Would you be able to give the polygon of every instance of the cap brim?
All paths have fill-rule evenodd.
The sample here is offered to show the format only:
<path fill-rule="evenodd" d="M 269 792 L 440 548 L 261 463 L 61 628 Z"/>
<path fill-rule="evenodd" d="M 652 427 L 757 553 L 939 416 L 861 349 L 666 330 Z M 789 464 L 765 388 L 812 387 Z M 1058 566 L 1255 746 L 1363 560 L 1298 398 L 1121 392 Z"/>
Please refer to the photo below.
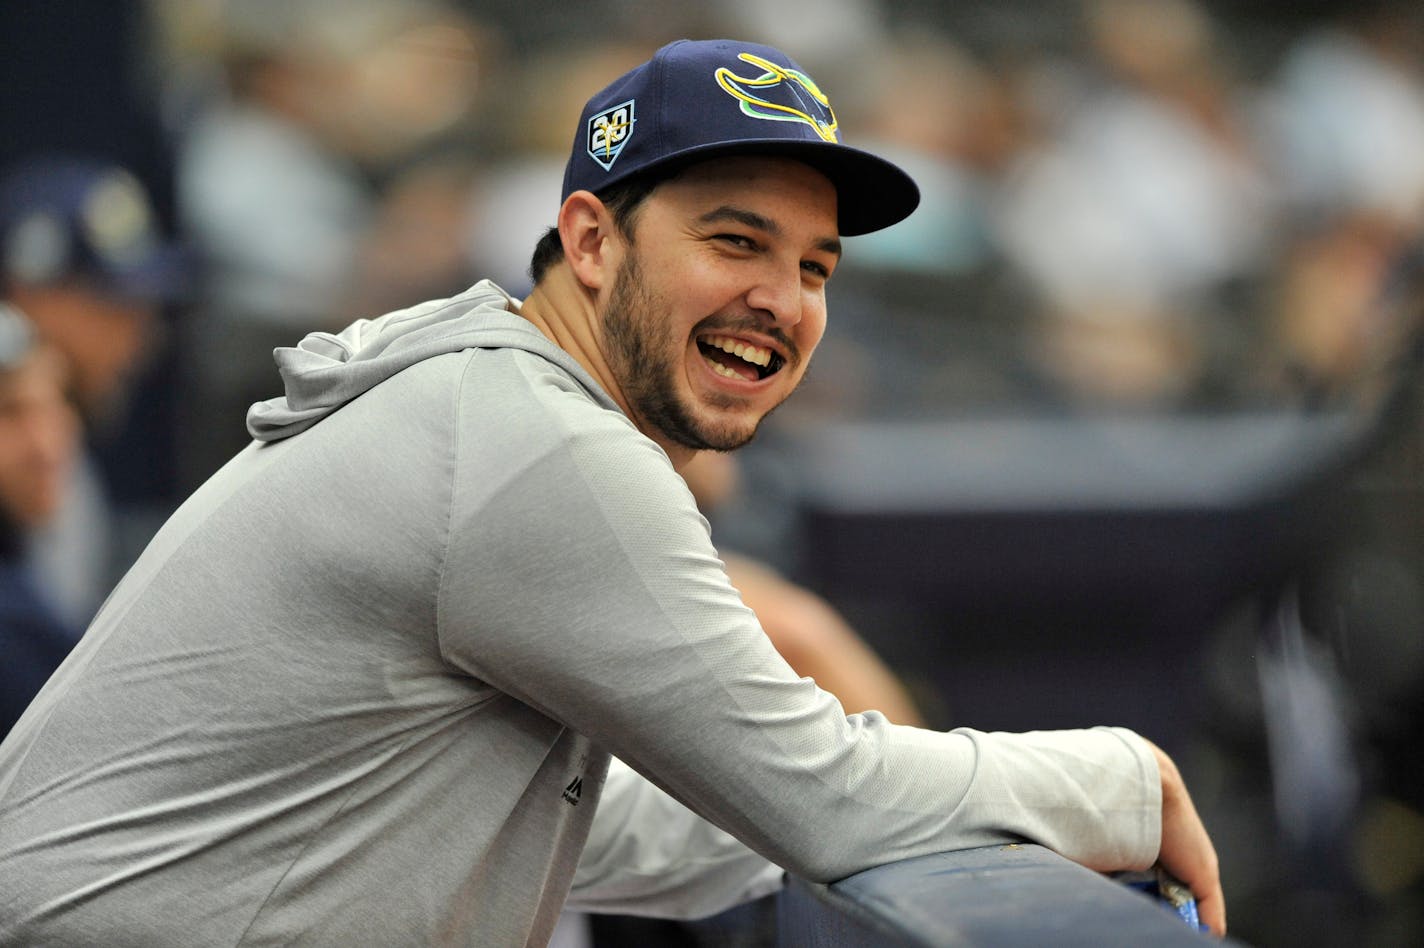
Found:
<path fill-rule="evenodd" d="M 920 203 L 920 192 L 913 179 L 895 164 L 868 152 L 842 145 L 780 138 L 704 144 L 668 155 L 655 162 L 651 162 L 624 176 L 609 178 L 609 184 L 653 170 L 731 155 L 770 155 L 790 157 L 804 162 L 827 176 L 837 191 L 839 235 L 857 236 L 886 228 L 908 217 Z"/>

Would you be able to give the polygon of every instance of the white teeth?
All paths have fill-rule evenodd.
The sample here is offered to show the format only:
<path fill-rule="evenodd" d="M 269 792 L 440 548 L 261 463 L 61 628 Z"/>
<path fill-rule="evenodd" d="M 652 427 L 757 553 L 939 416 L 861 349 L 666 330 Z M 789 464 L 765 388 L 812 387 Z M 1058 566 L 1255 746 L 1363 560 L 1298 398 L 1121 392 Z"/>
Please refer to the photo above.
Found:
<path fill-rule="evenodd" d="M 709 345 L 736 356 L 750 363 L 764 367 L 770 364 L 772 356 L 771 350 L 750 345 L 727 337 L 717 336 L 704 337 L 703 341 Z"/>
<path fill-rule="evenodd" d="M 732 379 L 743 380 L 741 376 L 733 370 L 721 364 L 709 359 L 705 360 L 716 373 Z"/>

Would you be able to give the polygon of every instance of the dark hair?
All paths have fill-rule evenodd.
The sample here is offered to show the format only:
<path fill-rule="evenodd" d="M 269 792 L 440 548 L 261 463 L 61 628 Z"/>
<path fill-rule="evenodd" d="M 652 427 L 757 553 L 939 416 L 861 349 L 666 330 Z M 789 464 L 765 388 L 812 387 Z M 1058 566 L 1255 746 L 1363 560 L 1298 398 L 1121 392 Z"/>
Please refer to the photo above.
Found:
<path fill-rule="evenodd" d="M 635 175 L 601 190 L 597 195 L 611 213 L 615 225 L 625 237 L 630 237 L 636 222 L 637 213 L 645 199 L 661 184 L 675 176 L 675 169 L 654 169 L 647 173 Z M 564 255 L 561 241 L 557 227 L 550 227 L 538 241 L 532 255 L 529 272 L 532 283 L 537 285 L 550 267 L 562 260 Z"/>

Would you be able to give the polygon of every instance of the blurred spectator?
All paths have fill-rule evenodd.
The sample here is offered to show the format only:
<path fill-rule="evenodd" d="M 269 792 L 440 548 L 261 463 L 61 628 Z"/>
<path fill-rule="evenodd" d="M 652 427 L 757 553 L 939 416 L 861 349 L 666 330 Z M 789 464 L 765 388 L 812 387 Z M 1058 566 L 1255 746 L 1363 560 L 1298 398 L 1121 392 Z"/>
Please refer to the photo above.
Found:
<path fill-rule="evenodd" d="M 362 285 L 357 281 L 363 238 L 376 219 L 380 179 L 468 117 L 479 90 L 483 34 L 466 15 L 436 0 L 244 0 L 222 4 L 209 41 L 220 57 L 221 75 L 206 99 L 186 106 L 179 130 L 178 201 L 182 223 L 204 258 L 207 284 L 188 339 L 192 414 L 186 436 L 188 480 L 202 480 L 247 440 L 241 421 L 249 404 L 269 394 L 272 348 L 293 343 L 309 330 L 343 325 L 360 314 Z"/>
<path fill-rule="evenodd" d="M 964 274 L 985 266 L 991 249 L 986 218 L 987 183 L 1000 173 L 1019 144 L 1010 102 L 1000 94 L 1000 81 L 950 38 L 929 28 L 888 36 L 883 46 L 863 51 L 854 61 L 862 68 L 856 82 L 838 84 L 849 92 L 837 106 L 837 115 L 866 147 L 895 160 L 912 173 L 921 190 L 922 204 L 910 218 L 882 232 L 852 239 L 846 263 L 854 267 L 878 267 L 899 273 Z"/>
<path fill-rule="evenodd" d="M 0 291 L 26 315 L 41 339 L 58 351 L 68 366 L 70 387 L 87 425 L 94 430 L 122 420 L 128 383 L 149 350 L 160 302 L 181 288 L 181 261 L 175 249 L 162 243 L 145 190 L 131 174 L 115 166 L 79 157 L 34 158 L 6 173 L 0 181 Z M 113 517 L 97 469 L 82 458 L 57 517 L 37 537 L 37 562 L 42 582 L 50 589 L 68 622 L 83 627 L 125 564 L 116 561 Z"/>
<path fill-rule="evenodd" d="M 357 266 L 351 289 L 354 312 L 383 313 L 408 306 L 414 301 L 454 296 L 484 276 L 472 269 L 466 242 L 471 193 L 480 172 L 472 161 L 457 155 L 440 155 L 414 163 L 385 184 L 370 223 L 357 248 Z"/>
<path fill-rule="evenodd" d="M 1282 370 L 1273 380 L 1285 392 L 1302 396 L 1316 403 L 1364 394 L 1360 387 L 1388 381 L 1378 373 L 1392 364 L 1409 343 L 1406 334 L 1415 330 L 1403 317 L 1414 317 L 1386 304 L 1385 287 L 1408 245 L 1408 235 L 1391 216 L 1363 209 L 1350 213 L 1343 213 L 1310 232 L 1291 238 L 1276 268 L 1269 345 L 1271 363 Z"/>
<path fill-rule="evenodd" d="M 1041 366 L 1073 395 L 1122 403 L 1173 404 L 1188 396 L 1203 374 L 1209 346 L 1207 318 L 1223 288 L 1255 271 L 1268 245 L 1270 197 L 1231 78 L 1216 51 L 1214 25 L 1203 9 L 1188 0 L 1095 0 L 1085 5 L 1087 30 L 1097 67 L 1046 146 L 1025 160 L 1009 179 L 997 214 L 999 239 L 1012 260 L 1037 286 L 1048 318 L 1038 343 Z"/>
<path fill-rule="evenodd" d="M 31 574 L 26 554 L 31 534 L 51 521 L 60 509 L 78 451 L 78 423 L 65 395 L 66 378 L 63 362 L 53 350 L 38 341 L 33 329 L 18 310 L 0 301 L 0 657 L 0 740 L 4 737 L 35 694 L 70 650 L 78 634 L 63 621 Z"/>
<path fill-rule="evenodd" d="M 1275 288 L 1270 315 L 1272 334 L 1266 341 L 1270 361 L 1285 368 L 1283 391 L 1321 399 L 1347 391 L 1400 350 L 1402 334 L 1409 330 L 1397 313 L 1381 305 L 1381 290 L 1393 264 L 1424 229 L 1424 68 L 1424 16 L 1412 5 L 1380 0 L 1354 6 L 1329 24 L 1303 35 L 1290 49 L 1266 97 L 1266 124 L 1276 173 L 1281 181 L 1294 224 L 1274 270 Z"/>
<path fill-rule="evenodd" d="M 225 310 L 299 331 L 349 314 L 338 312 L 354 270 L 355 243 L 367 224 L 375 196 L 373 178 L 464 117 L 478 88 L 474 26 L 450 9 L 417 0 L 246 0 L 223 5 L 221 44 L 224 83 L 183 132 L 179 194 L 185 223 L 208 257 L 211 268 L 210 296 Z"/>
<path fill-rule="evenodd" d="M 0 239 L 3 243 L 4 292 L 23 310 L 42 336 L 61 351 L 72 367 L 74 394 L 90 423 L 103 424 L 123 412 L 125 388 L 150 342 L 158 301 L 173 290 L 179 276 L 177 256 L 162 245 L 148 197 L 139 181 L 122 168 L 83 158 L 36 157 L 9 171 L 0 182 Z"/>
<path fill-rule="evenodd" d="M 1353 5 L 1332 24 L 1307 33 L 1292 45 L 1270 90 L 1267 111 L 1276 170 L 1299 219 L 1315 224 L 1342 214 L 1368 213 L 1407 226 L 1418 225 L 1424 212 L 1424 51 L 1424 16 L 1416 5 L 1377 0 Z"/>

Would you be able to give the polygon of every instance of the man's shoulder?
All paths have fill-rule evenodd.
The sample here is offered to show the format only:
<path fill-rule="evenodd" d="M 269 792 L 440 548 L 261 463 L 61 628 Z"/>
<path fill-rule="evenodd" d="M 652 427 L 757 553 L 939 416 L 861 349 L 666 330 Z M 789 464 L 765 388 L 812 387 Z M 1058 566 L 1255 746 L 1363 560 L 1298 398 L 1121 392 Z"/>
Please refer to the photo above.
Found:
<path fill-rule="evenodd" d="M 478 425 L 517 429 L 525 439 L 550 443 L 576 443 L 601 449 L 613 449 L 619 444 L 645 440 L 624 414 L 588 380 L 540 352 L 526 349 L 493 348 L 472 350 L 460 370 L 460 399 L 462 415 Z"/>

